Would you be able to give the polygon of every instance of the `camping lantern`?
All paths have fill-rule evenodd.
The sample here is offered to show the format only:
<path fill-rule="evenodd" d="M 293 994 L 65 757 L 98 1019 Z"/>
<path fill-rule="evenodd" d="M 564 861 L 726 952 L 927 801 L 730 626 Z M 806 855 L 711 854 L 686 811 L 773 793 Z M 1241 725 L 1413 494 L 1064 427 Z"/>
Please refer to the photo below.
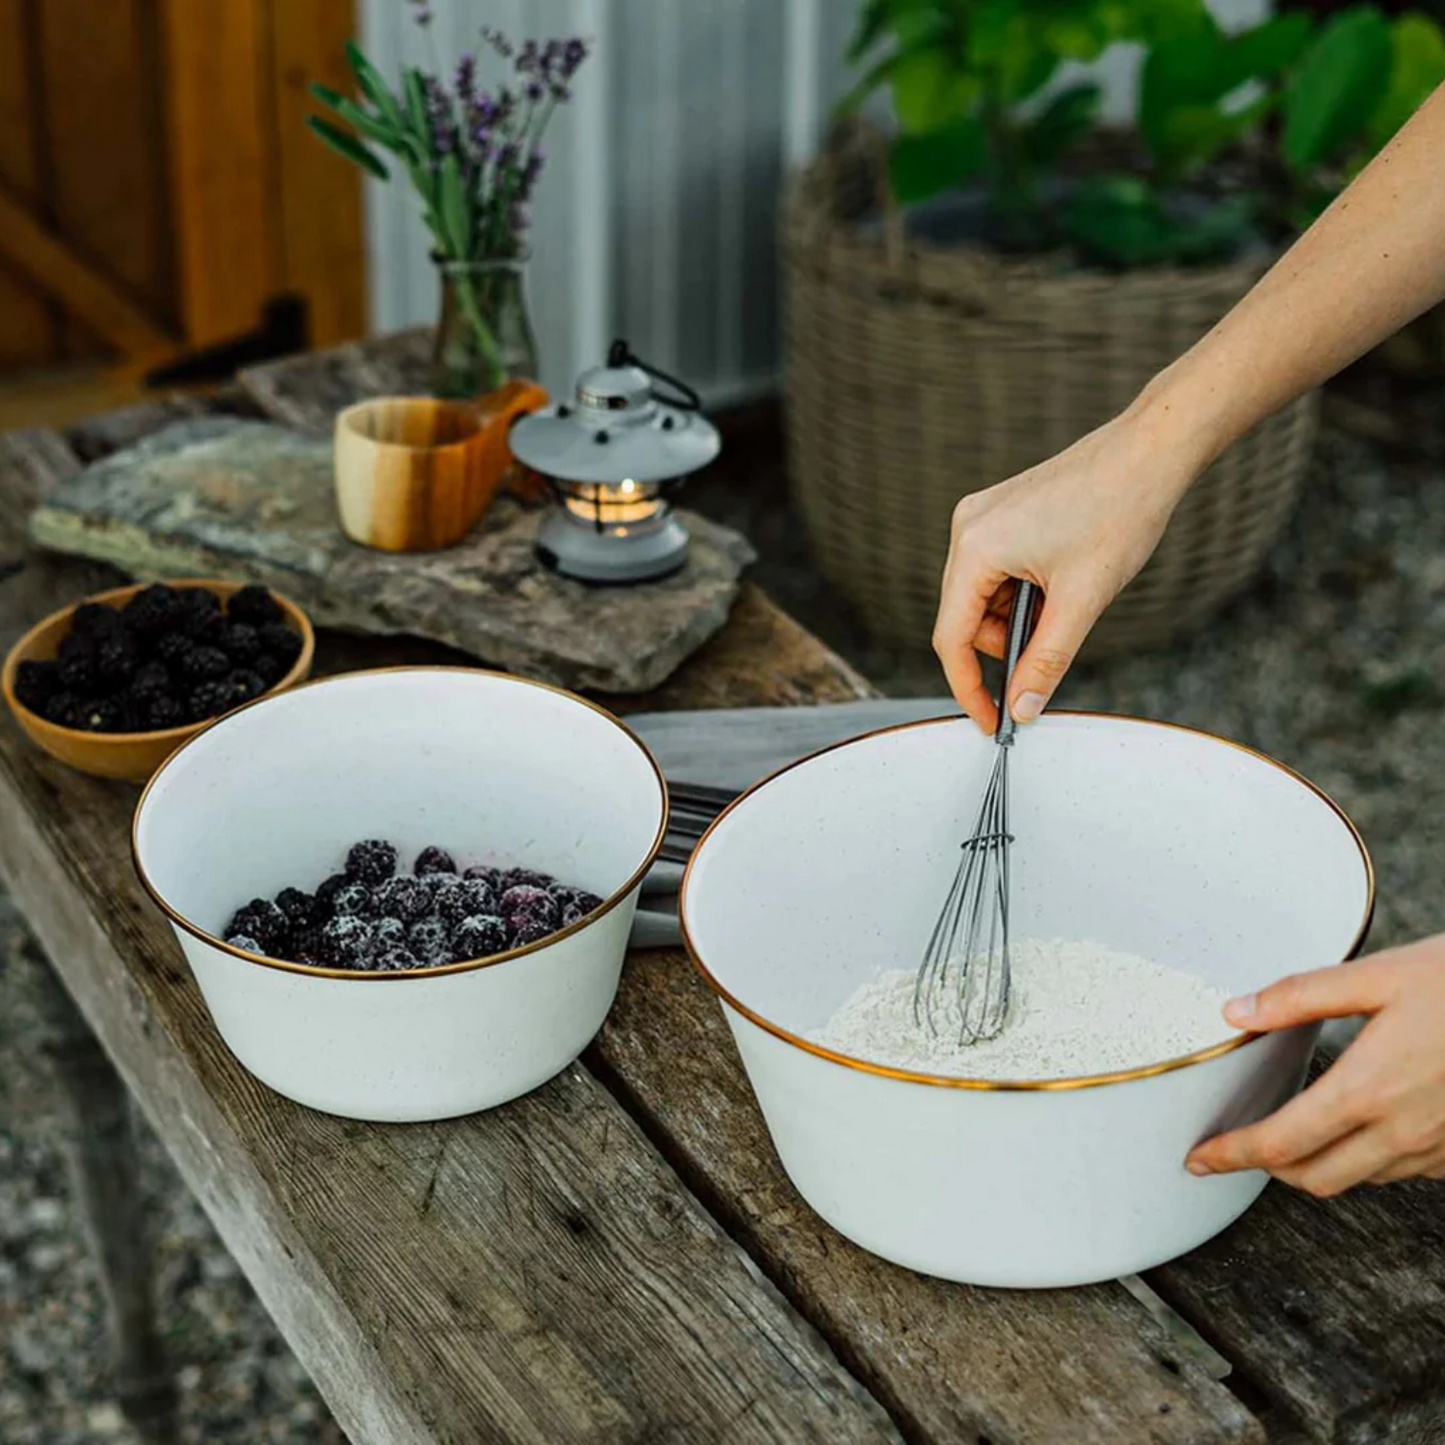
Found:
<path fill-rule="evenodd" d="M 604 366 L 585 371 L 577 382 L 574 402 L 557 404 L 517 420 L 509 437 L 514 457 L 547 480 L 557 504 L 543 520 L 537 543 L 538 558 L 559 574 L 592 583 L 632 583 L 653 580 L 680 569 L 687 559 L 688 535 L 666 496 L 670 491 L 717 456 L 721 445 L 718 431 L 702 416 L 697 392 L 634 357 L 625 341 L 615 341 Z"/>

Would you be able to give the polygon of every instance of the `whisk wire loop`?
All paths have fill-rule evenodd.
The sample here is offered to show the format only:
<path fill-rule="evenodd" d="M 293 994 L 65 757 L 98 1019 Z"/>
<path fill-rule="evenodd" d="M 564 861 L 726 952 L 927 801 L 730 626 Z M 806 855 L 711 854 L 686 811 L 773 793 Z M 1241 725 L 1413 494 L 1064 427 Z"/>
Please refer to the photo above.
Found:
<path fill-rule="evenodd" d="M 961 846 L 961 857 L 916 975 L 913 1003 L 915 1021 L 936 1036 L 948 1029 L 956 1031 L 959 1046 L 969 1046 L 998 1036 L 1007 1023 L 1012 997 L 1009 939 L 1011 833 L 1008 800 L 1008 762 L 1015 732 L 1005 706 L 1012 671 L 1032 629 L 1037 590 L 1031 583 L 1021 582 L 1015 596 L 1010 619 L 995 757 L 972 833 Z"/>

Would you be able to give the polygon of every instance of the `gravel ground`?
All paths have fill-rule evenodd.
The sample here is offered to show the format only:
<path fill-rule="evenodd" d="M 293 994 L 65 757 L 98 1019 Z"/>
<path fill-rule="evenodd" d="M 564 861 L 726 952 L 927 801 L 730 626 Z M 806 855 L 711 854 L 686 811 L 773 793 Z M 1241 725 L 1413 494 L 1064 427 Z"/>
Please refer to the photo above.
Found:
<path fill-rule="evenodd" d="M 1188 722 L 1250 742 L 1296 766 L 1333 794 L 1354 816 L 1371 844 L 1379 871 L 1380 905 L 1373 942 L 1383 944 L 1445 928 L 1445 729 L 1440 726 L 1441 683 L 1445 678 L 1445 470 L 1436 458 L 1391 459 L 1340 434 L 1329 434 L 1306 503 L 1257 587 L 1206 633 L 1168 652 L 1105 664 L 1071 680 L 1061 701 Z M 70 1204 L 57 1141 L 59 1115 L 40 1061 L 24 980 L 39 960 L 9 900 L 0 895 L 0 1440 L 6 1445 L 76 1445 L 133 1439 L 105 1392 L 105 1347 L 98 1290 Z M 152 1137 L 144 1135 L 144 1167 L 160 1238 L 160 1308 L 181 1381 L 186 1439 L 214 1445 L 308 1445 L 341 1439 L 319 1399 Z M 797 523 L 781 508 L 781 468 L 766 454 L 757 466 L 696 490 L 695 504 L 750 531 L 763 553 L 759 580 L 889 691 L 926 694 L 942 690 L 938 672 L 926 657 L 903 657 L 871 646 L 809 566 Z"/>

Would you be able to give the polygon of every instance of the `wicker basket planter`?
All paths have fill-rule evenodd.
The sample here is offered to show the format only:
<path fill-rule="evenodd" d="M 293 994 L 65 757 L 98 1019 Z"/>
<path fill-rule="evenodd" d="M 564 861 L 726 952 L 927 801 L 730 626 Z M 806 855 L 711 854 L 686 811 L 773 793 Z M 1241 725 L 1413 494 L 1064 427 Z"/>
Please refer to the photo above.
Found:
<path fill-rule="evenodd" d="M 827 157 L 798 178 L 784 211 L 782 246 L 787 298 L 787 409 L 792 485 L 822 567 L 879 637 L 908 646 L 923 646 L 931 633 L 953 506 L 966 493 L 985 488 L 1053 454 L 1125 407 L 1148 380 L 1210 328 L 1268 267 L 1267 254 L 1215 267 L 1108 275 L 1067 271 L 963 248 L 905 242 L 896 216 L 880 229 L 858 221 L 876 210 L 877 168 L 869 154 Z M 1317 398 L 1309 396 L 1267 421 L 1225 453 L 1187 494 L 1152 560 L 1103 617 L 1090 640 L 1089 656 L 1159 645 L 1198 625 L 1250 581 L 1293 508 L 1303 481 L 1316 428 Z"/>

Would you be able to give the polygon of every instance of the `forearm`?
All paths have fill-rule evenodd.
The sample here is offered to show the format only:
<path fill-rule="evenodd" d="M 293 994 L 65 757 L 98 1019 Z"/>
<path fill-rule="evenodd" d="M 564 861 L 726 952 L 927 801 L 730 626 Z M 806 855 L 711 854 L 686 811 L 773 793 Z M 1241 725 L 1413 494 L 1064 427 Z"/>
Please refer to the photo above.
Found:
<path fill-rule="evenodd" d="M 1265 417 L 1333 375 L 1445 296 L 1445 90 L 1443 86 L 1251 291 L 1213 330 L 1146 388 L 1133 410 L 1163 445 L 1185 448 L 1195 471 Z"/>

